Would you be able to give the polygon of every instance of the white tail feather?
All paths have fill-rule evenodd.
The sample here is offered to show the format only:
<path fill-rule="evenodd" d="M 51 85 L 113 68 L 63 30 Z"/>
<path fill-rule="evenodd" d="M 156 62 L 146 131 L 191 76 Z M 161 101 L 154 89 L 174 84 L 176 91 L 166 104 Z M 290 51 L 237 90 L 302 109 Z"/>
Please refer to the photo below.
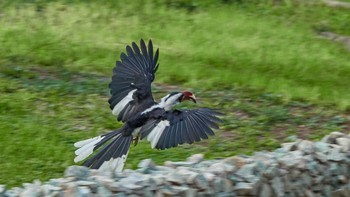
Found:
<path fill-rule="evenodd" d="M 101 138 L 101 136 L 98 136 L 96 137 L 84 140 L 74 143 L 74 146 L 78 148 L 79 148 L 91 142 L 92 141 L 96 140 L 97 139 Z"/>
<path fill-rule="evenodd" d="M 163 132 L 166 127 L 169 126 L 169 121 L 167 120 L 162 120 L 164 121 L 160 121 L 155 128 L 151 131 L 147 137 L 147 140 L 151 142 L 151 147 L 154 148 L 157 144 L 159 140 L 159 139 Z"/>
<path fill-rule="evenodd" d="M 127 155 L 122 155 L 122 157 L 115 158 L 111 158 L 109 161 L 105 161 L 100 167 L 99 170 L 104 171 L 112 171 L 121 172 L 123 170 L 128 154 L 129 150 L 126 154 Z"/>
<path fill-rule="evenodd" d="M 100 142 L 104 137 L 99 136 L 97 137 L 86 140 L 78 142 L 74 144 L 77 147 L 81 147 L 75 151 L 75 153 L 77 156 L 76 158 L 75 156 L 74 162 L 78 162 L 83 160 L 87 158 L 87 157 L 93 153 L 93 150 L 98 142 Z M 79 145 L 76 145 L 77 144 Z"/>
<path fill-rule="evenodd" d="M 129 102 L 133 100 L 133 93 L 138 89 L 133 89 L 135 90 L 130 91 L 127 96 L 124 97 L 120 102 L 115 105 L 112 111 L 113 114 L 117 116 L 119 115 L 119 114 Z"/>

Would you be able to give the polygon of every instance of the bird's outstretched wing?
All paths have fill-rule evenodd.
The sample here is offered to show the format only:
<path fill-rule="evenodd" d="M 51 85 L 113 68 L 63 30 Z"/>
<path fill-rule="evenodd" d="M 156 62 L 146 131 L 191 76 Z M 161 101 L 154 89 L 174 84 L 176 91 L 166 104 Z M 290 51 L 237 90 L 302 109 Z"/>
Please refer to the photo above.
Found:
<path fill-rule="evenodd" d="M 151 84 L 155 77 L 155 72 L 157 71 L 159 64 L 157 63 L 159 54 L 158 48 L 154 54 L 153 49 L 153 45 L 150 39 L 147 47 L 145 42 L 141 39 L 139 48 L 134 41 L 131 46 L 126 46 L 126 54 L 121 52 L 121 61 L 117 61 L 113 73 L 112 81 L 109 85 L 110 89 L 111 97 L 108 101 L 112 110 L 113 114 L 117 116 L 118 121 L 122 121 L 124 122 L 129 118 L 137 113 L 146 109 L 155 103 L 151 91 Z"/>
<path fill-rule="evenodd" d="M 214 135 L 213 129 L 219 129 L 217 124 L 223 121 L 216 116 L 224 115 L 219 112 L 212 109 L 204 108 L 198 108 L 200 109 L 188 110 L 177 110 L 167 111 L 158 116 L 162 117 L 158 120 L 150 120 L 147 124 L 142 127 L 140 132 L 141 138 L 147 138 L 151 143 L 152 148 L 163 149 L 174 147 L 178 146 L 180 144 L 189 143 L 190 144 L 194 142 L 200 141 L 202 139 L 208 139 L 208 135 Z"/>

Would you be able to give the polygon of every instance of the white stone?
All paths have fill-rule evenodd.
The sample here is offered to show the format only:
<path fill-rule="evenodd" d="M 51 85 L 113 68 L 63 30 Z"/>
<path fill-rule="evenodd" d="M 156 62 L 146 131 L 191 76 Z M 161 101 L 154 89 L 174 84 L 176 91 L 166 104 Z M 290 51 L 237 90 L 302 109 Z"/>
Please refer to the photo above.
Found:
<path fill-rule="evenodd" d="M 339 137 L 340 138 L 336 138 L 336 140 L 337 144 L 341 146 L 342 151 L 346 152 L 349 151 L 350 151 L 350 140 L 349 138 Z"/>
<path fill-rule="evenodd" d="M 203 161 L 204 157 L 204 155 L 202 154 L 195 154 L 187 158 L 188 163 L 189 162 L 198 163 L 202 161 Z"/>

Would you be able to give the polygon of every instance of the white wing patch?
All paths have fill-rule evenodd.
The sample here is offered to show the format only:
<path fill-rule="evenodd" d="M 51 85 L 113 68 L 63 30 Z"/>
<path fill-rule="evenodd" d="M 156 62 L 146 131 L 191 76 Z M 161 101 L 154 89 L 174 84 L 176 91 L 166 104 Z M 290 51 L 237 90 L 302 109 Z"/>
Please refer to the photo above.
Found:
<path fill-rule="evenodd" d="M 128 155 L 129 151 L 125 154 L 127 155 L 123 155 L 120 157 L 116 158 L 112 158 L 108 161 L 106 161 L 100 166 L 99 170 L 102 171 L 113 171 L 120 172 L 122 171 Z"/>
<path fill-rule="evenodd" d="M 93 149 L 94 149 L 96 144 L 101 141 L 104 137 L 99 136 L 97 137 L 96 137 L 81 141 L 75 143 L 74 146 L 78 148 L 80 148 L 75 151 L 76 156 L 77 155 L 74 160 L 74 162 L 78 162 L 83 160 L 87 158 L 87 157 L 93 153 Z"/>
<path fill-rule="evenodd" d="M 120 102 L 115 105 L 112 111 L 113 114 L 117 116 L 119 115 L 119 114 L 129 102 L 133 100 L 133 93 L 138 89 L 135 89 L 131 91 L 127 94 L 127 96 L 123 98 Z"/>
<path fill-rule="evenodd" d="M 159 140 L 159 139 L 163 132 L 166 127 L 170 125 L 168 120 L 162 120 L 164 121 L 160 121 L 155 128 L 154 127 L 152 131 L 151 131 L 147 137 L 147 140 L 151 142 L 151 147 L 154 148 L 157 144 Z"/>
<path fill-rule="evenodd" d="M 161 99 L 160 103 L 157 104 L 152 106 L 149 108 L 143 111 L 141 114 L 144 114 L 149 112 L 156 108 L 162 108 L 166 111 L 167 111 L 171 110 L 173 106 L 177 105 L 179 102 L 177 101 L 182 94 L 183 93 L 178 93 L 176 94 L 175 94 L 170 97 L 170 94 L 167 95 Z"/>

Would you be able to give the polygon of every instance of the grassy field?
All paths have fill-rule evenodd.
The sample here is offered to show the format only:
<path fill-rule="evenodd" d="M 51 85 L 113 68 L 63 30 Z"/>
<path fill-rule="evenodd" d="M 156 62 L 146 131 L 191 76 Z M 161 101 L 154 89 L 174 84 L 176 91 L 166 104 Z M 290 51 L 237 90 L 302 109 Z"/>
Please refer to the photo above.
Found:
<path fill-rule="evenodd" d="M 0 183 L 14 186 L 37 179 L 44 180 L 61 176 L 64 169 L 73 164 L 74 152 L 73 143 L 119 127 L 107 104 L 109 93 L 108 86 L 115 61 L 126 45 L 141 38 L 152 39 L 156 47 L 160 48 L 160 68 L 156 76 L 155 93 L 158 99 L 170 90 L 193 90 L 200 99 L 199 105 L 220 108 L 228 115 L 217 136 L 203 142 L 163 151 L 152 150 L 147 143 L 141 143 L 130 151 L 127 167 L 135 167 L 140 160 L 150 157 L 159 163 L 169 160 L 181 160 L 194 153 L 204 153 L 207 159 L 240 154 L 248 154 L 258 150 L 273 150 L 289 135 L 296 135 L 308 139 L 317 139 L 332 131 L 349 131 L 350 87 L 350 54 L 343 45 L 318 37 L 318 31 L 330 31 L 343 35 L 350 35 L 350 14 L 348 10 L 329 8 L 320 3 L 310 4 L 298 4 L 289 1 L 273 4 L 269 1 L 256 4 L 253 0 L 242 3 L 235 1 L 226 4 L 219 1 L 137 1 L 113 3 L 108 1 L 95 2 L 67 1 L 38 2 L 18 1 L 1 1 L 0 13 Z"/>

